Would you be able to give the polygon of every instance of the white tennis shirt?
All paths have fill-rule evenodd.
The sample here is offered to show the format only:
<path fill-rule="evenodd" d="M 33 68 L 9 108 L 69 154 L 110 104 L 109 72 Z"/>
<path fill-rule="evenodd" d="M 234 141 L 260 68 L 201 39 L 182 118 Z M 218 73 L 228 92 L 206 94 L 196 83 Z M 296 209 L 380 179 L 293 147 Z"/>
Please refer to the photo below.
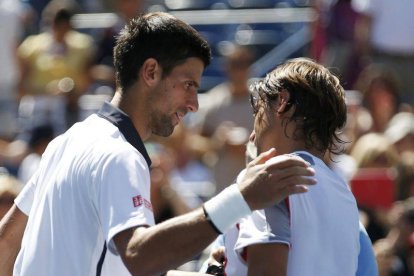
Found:
<path fill-rule="evenodd" d="M 22 243 L 14 268 L 14 275 L 71 276 L 96 275 L 105 242 L 110 250 L 114 252 L 113 237 L 122 231 L 140 225 L 155 225 L 150 198 L 150 179 L 149 172 L 150 160 L 143 144 L 131 121 L 126 114 L 106 102 L 99 113 L 92 115 L 82 122 L 76 124 L 65 133 L 52 141 L 43 155 L 39 169 L 16 200 L 17 206 L 29 216 Z"/>
<path fill-rule="evenodd" d="M 244 249 L 252 244 L 275 243 L 284 243 L 290 246 L 288 262 L 288 276 L 330 276 L 334 275 L 349 276 L 354 276 L 357 270 L 359 252 L 360 248 L 359 237 L 359 216 L 356 201 L 347 184 L 321 160 L 306 152 L 296 152 L 300 157 L 309 162 L 315 170 L 316 185 L 310 187 L 307 193 L 290 196 L 286 202 L 282 202 L 270 208 L 253 212 L 251 216 L 241 220 L 239 235 L 235 248 L 241 258 Z"/>

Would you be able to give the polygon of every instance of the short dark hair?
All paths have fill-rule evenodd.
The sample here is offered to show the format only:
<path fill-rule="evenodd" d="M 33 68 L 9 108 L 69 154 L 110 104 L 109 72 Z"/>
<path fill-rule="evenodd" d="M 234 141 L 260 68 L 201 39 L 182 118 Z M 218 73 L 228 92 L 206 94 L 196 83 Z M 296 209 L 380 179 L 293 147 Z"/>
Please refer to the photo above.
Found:
<path fill-rule="evenodd" d="M 71 19 L 73 15 L 72 11 L 68 10 L 70 9 L 65 9 L 63 8 L 57 11 L 53 21 L 53 24 L 56 25 L 70 23 Z"/>
<path fill-rule="evenodd" d="M 307 58 L 296 58 L 288 61 L 278 66 L 262 80 L 252 85 L 250 89 L 252 93 L 259 93 L 259 100 L 270 106 L 271 102 L 278 99 L 278 96 L 281 91 L 286 91 L 290 94 L 289 107 L 285 112 L 294 106 L 294 114 L 285 123 L 285 131 L 287 123 L 294 121 L 298 123 L 298 126 L 294 133 L 294 139 L 304 139 L 305 143 L 308 148 L 314 148 L 322 152 L 328 150 L 332 153 L 339 153 L 344 150 L 338 145 L 345 143 L 340 139 L 338 131 L 345 126 L 347 115 L 347 110 L 345 100 L 345 93 L 338 78 L 331 73 L 327 68 Z"/>
<path fill-rule="evenodd" d="M 187 58 L 194 57 L 200 58 L 203 62 L 205 66 L 209 65 L 211 57 L 211 50 L 206 40 L 191 26 L 167 13 L 157 12 L 138 16 L 130 21 L 119 34 L 114 51 L 114 65 L 116 73 L 116 80 L 117 86 L 124 91 L 137 80 L 139 70 L 147 58 L 154 58 L 159 62 L 163 70 L 163 77 L 169 74 L 174 67 L 184 62 Z"/>

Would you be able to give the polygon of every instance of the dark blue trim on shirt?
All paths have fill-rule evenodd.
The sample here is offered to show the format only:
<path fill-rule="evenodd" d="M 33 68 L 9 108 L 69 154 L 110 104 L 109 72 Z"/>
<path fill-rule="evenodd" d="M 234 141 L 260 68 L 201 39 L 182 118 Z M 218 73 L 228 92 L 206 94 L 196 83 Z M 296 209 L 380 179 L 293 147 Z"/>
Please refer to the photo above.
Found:
<path fill-rule="evenodd" d="M 128 142 L 133 146 L 142 154 L 146 161 L 149 168 L 151 167 L 151 160 L 146 149 L 142 140 L 128 115 L 126 114 L 118 108 L 112 105 L 108 102 L 105 102 L 97 114 L 99 116 L 106 119 L 117 127 L 123 135 Z"/>
<path fill-rule="evenodd" d="M 107 250 L 106 242 L 105 241 L 104 245 L 100 258 L 98 262 L 96 272 L 96 276 L 100 276 L 102 272 L 102 269 L 105 257 Z"/>

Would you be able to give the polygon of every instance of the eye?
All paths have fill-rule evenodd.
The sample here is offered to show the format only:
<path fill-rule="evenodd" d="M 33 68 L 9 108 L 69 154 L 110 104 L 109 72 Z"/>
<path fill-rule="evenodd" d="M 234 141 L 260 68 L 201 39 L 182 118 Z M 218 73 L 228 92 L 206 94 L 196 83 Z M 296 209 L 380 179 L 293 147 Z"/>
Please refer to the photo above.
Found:
<path fill-rule="evenodd" d="M 190 89 L 192 85 L 191 82 L 185 82 L 184 85 L 185 90 L 189 90 Z"/>
<path fill-rule="evenodd" d="M 194 92 L 193 91 L 197 93 L 197 92 L 199 88 L 198 84 L 196 82 L 192 81 L 187 81 L 185 82 L 184 83 L 184 88 L 187 92 L 188 91 Z"/>

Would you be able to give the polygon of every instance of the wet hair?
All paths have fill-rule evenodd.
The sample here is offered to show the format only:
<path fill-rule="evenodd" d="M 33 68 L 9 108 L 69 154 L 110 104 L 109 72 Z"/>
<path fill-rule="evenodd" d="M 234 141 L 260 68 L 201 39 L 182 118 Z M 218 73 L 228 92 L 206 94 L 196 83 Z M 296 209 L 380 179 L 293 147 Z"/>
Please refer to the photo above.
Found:
<path fill-rule="evenodd" d="M 337 154 L 343 152 L 343 144 L 345 143 L 340 137 L 339 131 L 345 126 L 347 115 L 347 111 L 345 101 L 345 93 L 338 78 L 331 73 L 327 68 L 309 59 L 303 58 L 289 60 L 278 66 L 263 79 L 257 82 L 250 87 L 251 93 L 255 93 L 259 95 L 259 101 L 263 103 L 268 107 L 271 107 L 273 102 L 278 100 L 280 91 L 287 91 L 290 95 L 289 103 L 283 113 L 287 112 L 294 107 L 293 115 L 284 121 L 285 131 L 286 136 L 286 127 L 289 122 L 297 122 L 297 127 L 293 134 L 293 139 L 303 139 L 307 148 L 315 149 L 323 153 L 327 150 L 332 153 Z"/>
<path fill-rule="evenodd" d="M 203 62 L 205 67 L 210 64 L 211 54 L 211 50 L 206 40 L 202 38 L 198 32 L 186 23 L 166 13 L 158 12 L 138 16 L 131 20 L 122 30 L 117 38 L 116 45 L 114 49 L 114 65 L 116 73 L 116 84 L 124 93 L 137 79 L 139 70 L 147 58 L 154 58 L 161 66 L 163 70 L 163 77 L 167 76 L 172 70 L 176 66 L 184 63 L 187 58 L 193 57 L 200 58 Z"/>

